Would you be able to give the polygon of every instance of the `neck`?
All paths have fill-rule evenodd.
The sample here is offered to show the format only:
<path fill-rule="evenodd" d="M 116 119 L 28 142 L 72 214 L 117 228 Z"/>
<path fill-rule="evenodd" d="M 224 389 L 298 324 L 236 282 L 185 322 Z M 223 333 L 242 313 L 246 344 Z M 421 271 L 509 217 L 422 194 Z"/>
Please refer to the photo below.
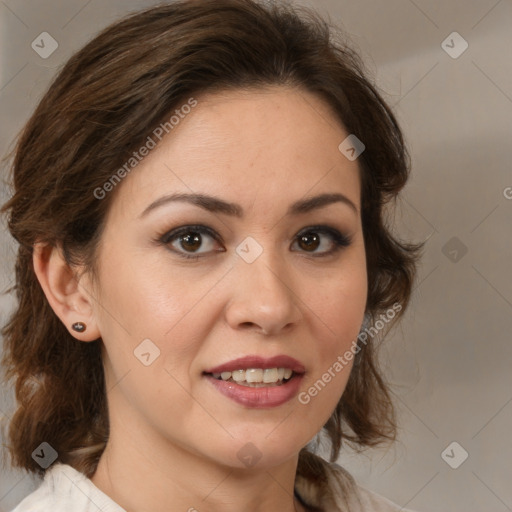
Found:
<path fill-rule="evenodd" d="M 140 512 L 150 510 L 154 512 L 167 512 L 171 509 L 195 512 L 206 510 L 210 512 L 238 512 L 242 510 L 254 512 L 302 512 L 306 510 L 294 496 L 294 483 L 298 460 L 298 455 L 275 467 L 258 469 L 254 468 L 235 468 L 221 465 L 162 439 L 149 438 L 141 433 L 117 425 L 111 432 L 110 439 L 91 480 L 101 490 L 128 512 Z"/>

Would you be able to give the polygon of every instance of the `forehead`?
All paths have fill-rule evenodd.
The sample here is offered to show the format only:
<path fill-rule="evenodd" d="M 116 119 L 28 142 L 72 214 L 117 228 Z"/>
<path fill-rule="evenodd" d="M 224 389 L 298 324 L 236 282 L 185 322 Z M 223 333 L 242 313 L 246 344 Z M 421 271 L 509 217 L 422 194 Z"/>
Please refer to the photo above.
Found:
<path fill-rule="evenodd" d="M 334 115 L 330 106 L 314 95 L 303 90 L 278 87 L 269 87 L 264 89 L 238 90 L 206 95 L 198 98 L 198 104 L 190 115 L 185 117 L 169 139 L 166 145 L 171 151 L 179 146 L 192 150 L 187 158 L 201 157 L 207 153 L 215 153 L 225 161 L 243 159 L 253 162 L 273 159 L 280 162 L 280 156 L 297 159 L 307 159 L 314 154 L 318 155 L 326 152 L 339 157 L 338 149 L 340 135 L 347 135 L 344 128 Z"/>
<path fill-rule="evenodd" d="M 145 205 L 160 195 L 173 191 L 207 193 L 240 203 L 257 204 L 261 208 L 271 208 L 278 204 L 288 204 L 309 193 L 342 192 L 359 205 L 359 167 L 356 161 L 349 161 L 337 147 L 349 135 L 327 103 L 312 94 L 302 90 L 277 87 L 264 89 L 227 91 L 195 97 L 197 104 L 174 118 L 173 128 L 124 181 L 118 200 L 123 204 L 123 209 L 144 209 Z"/>

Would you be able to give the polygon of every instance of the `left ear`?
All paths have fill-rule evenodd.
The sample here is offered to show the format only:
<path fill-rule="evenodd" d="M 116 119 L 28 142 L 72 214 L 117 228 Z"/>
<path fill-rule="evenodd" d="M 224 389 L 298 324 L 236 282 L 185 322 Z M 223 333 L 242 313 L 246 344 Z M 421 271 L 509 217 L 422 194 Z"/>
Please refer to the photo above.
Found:
<path fill-rule="evenodd" d="M 40 243 L 35 243 L 33 253 L 33 263 L 35 273 L 49 303 L 56 314 L 64 324 L 72 336 L 81 341 L 86 342 L 93 341 L 101 337 L 94 314 L 94 299 L 88 281 L 83 275 L 80 279 L 66 261 L 60 248 Z M 78 322 L 85 324 L 85 328 L 81 333 L 71 327 Z"/>

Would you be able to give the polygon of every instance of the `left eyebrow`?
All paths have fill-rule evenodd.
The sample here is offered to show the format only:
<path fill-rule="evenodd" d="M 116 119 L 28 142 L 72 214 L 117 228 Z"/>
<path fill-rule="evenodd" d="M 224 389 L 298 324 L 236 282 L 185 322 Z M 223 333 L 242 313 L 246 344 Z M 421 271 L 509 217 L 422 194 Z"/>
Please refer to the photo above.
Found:
<path fill-rule="evenodd" d="M 173 202 L 186 202 L 200 207 L 208 211 L 215 213 L 219 213 L 239 218 L 243 218 L 244 214 L 242 207 L 235 203 L 230 203 L 216 197 L 203 194 L 191 194 L 179 193 L 164 196 L 151 203 L 139 216 L 140 219 L 145 216 L 151 211 Z M 357 206 L 348 198 L 344 195 L 339 193 L 327 193 L 296 201 L 290 206 L 287 212 L 287 216 L 303 214 L 318 209 L 323 208 L 329 205 L 340 202 L 347 205 L 357 214 L 359 213 Z"/>
<path fill-rule="evenodd" d="M 357 207 L 349 198 L 342 194 L 338 193 L 334 193 L 330 194 L 323 194 L 297 201 L 291 205 L 286 215 L 294 215 L 306 213 L 316 209 L 322 208 L 335 203 L 340 202 L 347 205 L 358 215 L 359 211 Z"/>

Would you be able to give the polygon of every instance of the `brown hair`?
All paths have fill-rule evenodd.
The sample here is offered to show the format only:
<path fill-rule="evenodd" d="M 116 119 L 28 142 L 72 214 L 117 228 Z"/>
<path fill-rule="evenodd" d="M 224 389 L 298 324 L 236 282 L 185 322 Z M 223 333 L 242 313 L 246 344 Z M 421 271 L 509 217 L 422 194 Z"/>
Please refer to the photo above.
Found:
<path fill-rule="evenodd" d="M 14 381 L 17 407 L 8 431 L 12 465 L 43 474 L 30 453 L 44 440 L 57 450 L 60 462 L 67 463 L 91 477 L 109 436 L 105 383 L 101 355 L 101 340 L 83 344 L 72 337 L 50 307 L 34 272 L 32 261 L 33 244 L 38 241 L 60 247 L 69 265 L 83 264 L 92 273 L 104 222 L 114 192 L 99 201 L 92 191 L 103 186 L 146 140 L 149 134 L 192 95 L 230 89 L 278 85 L 297 87 L 318 95 L 331 106 L 345 128 L 364 142 L 366 149 L 358 160 L 361 170 L 363 231 L 367 255 L 368 293 L 366 313 L 372 320 L 398 302 L 403 307 L 390 326 L 404 313 L 409 299 L 420 246 L 407 245 L 393 236 L 385 220 L 385 207 L 406 184 L 410 161 L 397 120 L 368 78 L 360 57 L 343 42 L 334 40 L 332 27 L 313 12 L 282 4 L 264 4 L 251 0 L 190 0 L 159 6 L 135 13 L 108 27 L 69 60 L 52 83 L 17 140 L 12 168 L 14 195 L 1 209 L 9 214 L 8 227 L 19 245 L 15 270 L 18 307 L 2 331 L 7 382 Z M 336 459 L 343 439 L 362 448 L 396 436 L 395 417 L 389 391 L 377 368 L 374 339 L 360 346 L 345 392 L 325 428 L 331 442 L 331 461 Z"/>

